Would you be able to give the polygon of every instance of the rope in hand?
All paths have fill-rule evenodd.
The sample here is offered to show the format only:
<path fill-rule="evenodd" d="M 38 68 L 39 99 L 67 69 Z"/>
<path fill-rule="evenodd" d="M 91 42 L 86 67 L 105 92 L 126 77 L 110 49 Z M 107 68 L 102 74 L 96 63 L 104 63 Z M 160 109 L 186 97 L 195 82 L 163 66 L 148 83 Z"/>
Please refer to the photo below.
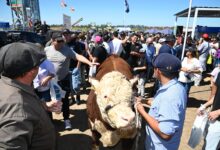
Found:
<path fill-rule="evenodd" d="M 136 101 L 134 105 L 136 116 L 136 123 L 135 121 L 136 125 L 136 129 L 137 128 L 141 129 L 141 117 L 137 109 L 137 106 L 140 104 L 142 104 L 143 107 L 150 108 L 150 106 L 146 104 L 141 103 L 140 101 Z"/>
<path fill-rule="evenodd" d="M 145 108 L 150 108 L 150 106 L 146 104 L 143 104 L 140 102 L 142 101 L 134 101 L 134 107 L 136 115 L 135 119 L 135 123 L 136 127 L 138 130 L 137 135 L 135 139 L 135 150 L 138 150 L 138 147 L 139 143 L 138 145 L 139 139 L 141 136 L 141 125 L 142 119 L 138 111 L 137 106 L 141 104 L 142 104 L 142 106 L 147 107 Z"/>

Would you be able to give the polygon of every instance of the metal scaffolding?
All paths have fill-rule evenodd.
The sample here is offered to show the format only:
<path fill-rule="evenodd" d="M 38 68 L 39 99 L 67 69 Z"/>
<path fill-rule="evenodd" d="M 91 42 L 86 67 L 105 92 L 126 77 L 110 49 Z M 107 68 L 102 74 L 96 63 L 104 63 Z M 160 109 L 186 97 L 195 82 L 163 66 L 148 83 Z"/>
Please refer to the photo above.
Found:
<path fill-rule="evenodd" d="M 40 15 L 39 0 L 10 0 L 10 4 L 12 15 L 12 20 L 14 29 L 23 30 L 33 30 L 33 25 L 36 21 L 40 21 Z"/>

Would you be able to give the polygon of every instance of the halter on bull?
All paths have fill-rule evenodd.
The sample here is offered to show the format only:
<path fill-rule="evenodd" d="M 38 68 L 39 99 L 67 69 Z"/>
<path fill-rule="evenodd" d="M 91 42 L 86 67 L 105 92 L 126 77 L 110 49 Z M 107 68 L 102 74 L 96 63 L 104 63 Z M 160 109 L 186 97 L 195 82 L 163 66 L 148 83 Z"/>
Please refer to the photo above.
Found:
<path fill-rule="evenodd" d="M 119 57 L 114 55 L 108 58 L 99 68 L 98 72 L 95 79 L 91 79 L 91 83 L 93 87 L 89 95 L 87 102 L 87 111 L 94 139 L 98 143 L 97 139 L 101 142 L 104 147 L 110 147 L 114 146 L 122 139 L 132 139 L 136 136 L 137 132 L 136 122 L 135 118 L 135 114 L 132 108 L 133 102 L 133 82 L 137 79 L 132 79 L 132 74 L 129 65 L 123 60 Z M 127 150 L 129 148 L 124 148 Z"/>

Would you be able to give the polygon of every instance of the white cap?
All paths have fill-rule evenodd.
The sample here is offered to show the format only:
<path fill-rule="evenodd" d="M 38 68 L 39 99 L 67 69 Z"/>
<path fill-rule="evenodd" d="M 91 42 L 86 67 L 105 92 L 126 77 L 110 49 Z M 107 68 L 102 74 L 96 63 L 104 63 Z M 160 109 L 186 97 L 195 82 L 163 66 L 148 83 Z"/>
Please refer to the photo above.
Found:
<path fill-rule="evenodd" d="M 158 42 L 161 43 L 166 41 L 166 39 L 164 38 L 160 38 Z"/>

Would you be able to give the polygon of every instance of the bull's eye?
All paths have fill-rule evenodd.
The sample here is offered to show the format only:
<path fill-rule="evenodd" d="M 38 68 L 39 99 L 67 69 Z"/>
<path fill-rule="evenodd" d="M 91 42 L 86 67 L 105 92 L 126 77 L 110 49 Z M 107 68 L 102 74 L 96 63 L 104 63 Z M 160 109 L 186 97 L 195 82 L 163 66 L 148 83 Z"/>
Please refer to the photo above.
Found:
<path fill-rule="evenodd" d="M 107 105 L 105 108 L 105 111 L 107 112 L 113 107 L 111 105 Z"/>
<path fill-rule="evenodd" d="M 107 97 L 105 94 L 104 98 L 106 99 Z"/>

